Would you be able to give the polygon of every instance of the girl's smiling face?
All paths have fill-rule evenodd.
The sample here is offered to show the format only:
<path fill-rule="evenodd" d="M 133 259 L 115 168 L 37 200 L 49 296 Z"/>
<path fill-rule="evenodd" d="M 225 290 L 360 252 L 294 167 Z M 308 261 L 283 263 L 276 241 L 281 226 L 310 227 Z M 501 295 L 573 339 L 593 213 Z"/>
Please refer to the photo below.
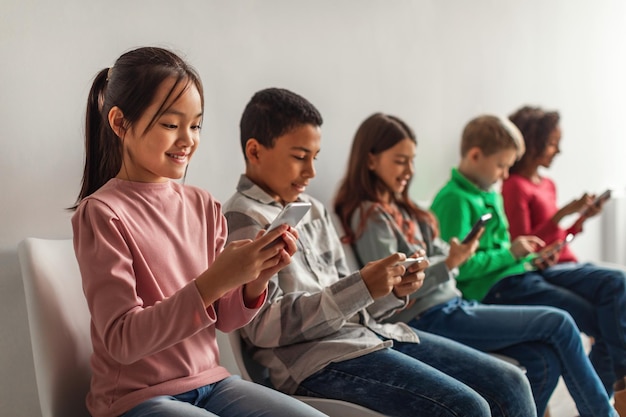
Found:
<path fill-rule="evenodd" d="M 384 186 L 379 197 L 382 201 L 389 202 L 391 201 L 392 194 L 397 194 L 403 192 L 414 174 L 414 161 L 416 150 L 416 144 L 409 138 L 404 138 L 393 146 L 377 154 L 368 154 L 368 168 L 375 173 L 379 180 Z"/>
<path fill-rule="evenodd" d="M 113 129 L 123 141 L 123 164 L 116 178 L 141 182 L 162 182 L 172 179 L 179 179 L 184 176 L 188 164 L 199 143 L 202 117 L 202 107 L 200 94 L 193 83 L 180 83 L 171 91 L 176 80 L 171 78 L 164 81 L 158 89 L 152 103 L 133 126 L 127 129 L 123 127 L 123 111 L 115 106 L 109 114 L 109 121 Z M 167 109 L 155 119 L 151 126 L 154 116 L 163 107 Z"/>

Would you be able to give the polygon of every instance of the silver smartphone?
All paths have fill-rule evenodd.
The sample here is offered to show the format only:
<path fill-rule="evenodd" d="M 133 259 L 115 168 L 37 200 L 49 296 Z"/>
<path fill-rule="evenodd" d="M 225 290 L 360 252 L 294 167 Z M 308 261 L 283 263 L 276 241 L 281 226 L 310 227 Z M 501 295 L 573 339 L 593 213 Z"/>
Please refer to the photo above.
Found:
<path fill-rule="evenodd" d="M 414 258 L 408 257 L 410 258 L 407 258 L 403 261 L 398 263 L 398 265 L 402 265 L 406 268 L 415 263 L 419 263 L 424 261 L 427 259 L 424 257 L 420 257 Z"/>
<path fill-rule="evenodd" d="M 286 205 L 272 222 L 269 226 L 267 230 L 268 232 L 285 223 L 294 228 L 304 216 L 311 208 L 311 203 L 307 202 L 291 202 Z"/>
<path fill-rule="evenodd" d="M 284 206 L 282 210 L 272 222 L 267 229 L 267 233 L 283 224 L 287 224 L 292 227 L 296 226 L 304 216 L 311 208 L 311 203 L 307 202 L 291 202 Z M 279 237 L 263 248 L 264 249 L 271 247 L 280 241 L 282 237 Z"/>
<path fill-rule="evenodd" d="M 557 252 L 561 250 L 564 246 L 568 244 L 574 239 L 575 235 L 571 233 L 568 233 L 563 241 L 559 243 L 559 244 L 555 246 L 554 252 Z"/>

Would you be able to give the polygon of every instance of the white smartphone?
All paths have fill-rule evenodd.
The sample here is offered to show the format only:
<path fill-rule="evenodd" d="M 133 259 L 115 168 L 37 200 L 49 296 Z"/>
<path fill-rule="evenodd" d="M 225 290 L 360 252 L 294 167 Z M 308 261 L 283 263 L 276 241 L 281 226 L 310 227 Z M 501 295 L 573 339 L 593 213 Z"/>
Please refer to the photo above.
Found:
<path fill-rule="evenodd" d="M 291 202 L 284 206 L 284 207 L 267 229 L 268 232 L 285 223 L 294 228 L 304 216 L 311 208 L 311 203 L 307 202 Z"/>
<path fill-rule="evenodd" d="M 419 263 L 424 261 L 427 259 L 424 257 L 420 257 L 414 258 L 408 257 L 410 258 L 407 258 L 403 261 L 398 263 L 398 265 L 402 265 L 406 268 L 415 263 Z"/>
<path fill-rule="evenodd" d="M 267 229 L 267 233 L 285 223 L 294 228 L 304 216 L 311 208 L 311 203 L 307 202 L 291 202 L 284 206 L 281 211 Z M 264 247 L 263 249 L 266 249 L 274 245 L 280 241 L 281 237 L 279 237 Z"/>
<path fill-rule="evenodd" d="M 465 244 L 472 240 L 481 229 L 485 226 L 486 222 L 492 218 L 492 214 L 490 213 L 486 213 L 481 216 L 475 223 L 470 231 L 462 241 L 461 243 Z"/>
<path fill-rule="evenodd" d="M 555 246 L 555 252 L 558 251 L 559 251 L 567 244 L 568 244 L 574 239 L 575 235 L 571 233 L 568 233 L 563 241 L 559 244 Z"/>

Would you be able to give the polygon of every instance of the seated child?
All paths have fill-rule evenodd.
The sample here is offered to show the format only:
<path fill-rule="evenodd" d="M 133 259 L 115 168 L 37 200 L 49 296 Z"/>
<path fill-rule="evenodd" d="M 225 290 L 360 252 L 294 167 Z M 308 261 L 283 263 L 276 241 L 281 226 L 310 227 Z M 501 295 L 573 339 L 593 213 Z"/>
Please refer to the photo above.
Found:
<path fill-rule="evenodd" d="M 510 169 L 511 175 L 503 182 L 502 191 L 505 212 L 509 222 L 511 237 L 530 234 L 536 235 L 547 243 L 564 240 L 567 234 L 575 235 L 582 232 L 585 221 L 601 212 L 604 201 L 594 204 L 594 196 L 586 193 L 559 209 L 557 204 L 555 183 L 549 178 L 540 174 L 539 169 L 550 167 L 554 159 L 560 152 L 561 133 L 559 112 L 547 111 L 537 107 L 524 106 L 512 114 L 509 118 L 521 131 L 526 147 L 525 153 Z M 611 319 L 612 327 L 604 327 L 597 323 L 594 328 L 588 329 L 581 327 L 584 332 L 594 336 L 592 330 L 599 329 L 599 337 L 595 339 L 590 357 L 609 392 L 614 382 L 619 391 L 624 385 L 623 378 L 626 374 L 626 351 L 623 325 L 615 329 L 616 322 Z M 602 267 L 590 263 L 580 264 L 569 245 L 563 245 L 558 255 L 559 268 L 566 268 L 570 278 L 579 276 L 582 281 L 595 280 L 602 282 L 623 282 L 626 277 L 622 270 Z M 577 213 L 578 217 L 571 226 L 565 228 L 560 225 L 566 216 Z M 616 310 L 618 320 L 625 317 L 626 311 Z M 588 291 L 584 284 L 581 288 L 572 287 L 572 291 Z M 613 336 L 603 337 L 606 332 L 617 332 L 618 337 Z M 616 397 L 626 396 L 625 392 L 616 394 Z"/>
<path fill-rule="evenodd" d="M 626 310 L 624 280 L 616 280 L 607 276 L 591 279 L 575 273 L 575 268 L 554 268 L 553 247 L 547 246 L 534 255 L 545 243 L 536 236 L 519 236 L 511 242 L 500 192 L 494 187 L 498 182 L 507 178 L 509 169 L 524 152 L 524 140 L 518 128 L 507 119 L 486 115 L 471 120 L 464 129 L 461 141 L 461 160 L 458 167 L 452 170 L 452 177 L 436 196 L 431 207 L 441 223 L 440 227 L 442 238 L 449 239 L 454 236 L 462 236 L 471 228 L 474 221 L 484 213 L 491 213 L 493 217 L 486 225 L 476 253 L 461 266 L 457 279 L 459 288 L 466 298 L 481 301 L 488 304 L 546 305 L 560 308 L 570 313 L 582 331 L 605 342 L 600 344 L 601 348 L 615 349 L 620 362 L 626 361 L 626 345 L 624 341 L 624 320 L 620 318 Z M 599 373 L 609 395 L 611 395 L 611 384 L 606 382 Z M 591 360 L 595 367 L 597 362 L 592 351 Z"/>
<path fill-rule="evenodd" d="M 243 337 L 257 361 L 269 368 L 272 384 L 285 393 L 338 399 L 355 403 L 391 416 L 535 416 L 536 412 L 529 385 L 523 373 L 516 367 L 453 341 L 413 329 L 403 323 L 383 323 L 385 319 L 407 305 L 409 295 L 421 286 L 427 261 L 406 271 L 398 262 L 405 259 L 405 255 L 397 253 L 367 264 L 361 270 L 350 273 L 347 269 L 341 243 L 333 227 L 330 215 L 321 203 L 303 192 L 316 175 L 314 161 L 320 151 L 322 118 L 316 108 L 304 98 L 287 90 L 272 88 L 257 92 L 246 106 L 241 119 L 241 144 L 246 166 L 235 193 L 223 207 L 229 226 L 229 239 L 244 239 L 253 237 L 270 223 L 285 204 L 296 201 L 309 201 L 313 206 L 296 228 L 299 235 L 293 261 L 270 280 L 267 300 L 256 319 L 242 329 Z"/>
<path fill-rule="evenodd" d="M 288 263 L 295 250 L 296 230 L 282 228 L 250 241 L 233 242 L 225 248 L 227 226 L 218 202 L 206 191 L 180 182 L 199 144 L 204 102 L 202 83 L 196 71 L 176 54 L 162 48 L 144 47 L 124 53 L 111 68 L 105 68 L 96 75 L 88 99 L 86 123 L 86 158 L 82 186 L 72 220 L 74 243 L 85 295 L 91 315 L 92 375 L 86 406 L 93 417 L 264 416 L 320 417 L 324 414 L 291 397 L 232 375 L 220 365 L 216 331 L 228 332 L 247 324 L 258 312 L 267 297 L 267 280 Z M 268 250 L 262 249 L 281 234 L 285 243 Z"/>
<path fill-rule="evenodd" d="M 508 117 L 520 130 L 524 138 L 526 150 L 520 160 L 516 161 L 510 169 L 510 176 L 502 183 L 502 193 L 505 211 L 509 224 L 509 229 L 512 240 L 521 235 L 536 235 L 548 244 L 558 240 L 563 241 L 569 232 L 574 235 L 582 232 L 585 221 L 601 212 L 604 201 L 593 204 L 595 196 L 585 193 L 579 198 L 572 201 L 560 208 L 557 207 L 556 186 L 552 180 L 539 172 L 540 167 L 546 169 L 550 167 L 555 157 L 560 153 L 561 133 L 559 112 L 545 111 L 541 108 L 524 106 Z M 558 253 L 558 263 L 577 262 L 576 256 L 567 244 Z M 567 228 L 561 226 L 563 219 L 574 214 L 578 214 L 576 221 Z"/>
<path fill-rule="evenodd" d="M 335 211 L 342 221 L 347 238 L 362 264 L 388 256 L 398 251 L 410 256 L 424 249 L 430 262 L 423 286 L 410 296 L 412 304 L 388 320 L 407 322 L 411 327 L 449 338 L 482 351 L 502 354 L 516 359 L 526 369 L 537 407 L 537 415 L 543 415 L 549 400 L 561 374 L 582 415 L 610 415 L 611 406 L 608 397 L 584 351 L 578 330 L 570 315 L 559 309 L 536 306 L 494 306 L 463 300 L 456 286 L 455 278 L 459 268 L 473 253 L 478 245 L 479 233 L 467 243 L 462 243 L 455 237 L 448 244 L 438 237 L 438 226 L 432 214 L 422 209 L 409 198 L 408 191 L 414 172 L 414 163 L 417 141 L 412 129 L 402 120 L 394 116 L 376 113 L 365 120 L 359 127 L 354 137 L 345 176 L 335 198 Z M 577 382 L 581 380 L 590 381 L 584 387 Z"/>

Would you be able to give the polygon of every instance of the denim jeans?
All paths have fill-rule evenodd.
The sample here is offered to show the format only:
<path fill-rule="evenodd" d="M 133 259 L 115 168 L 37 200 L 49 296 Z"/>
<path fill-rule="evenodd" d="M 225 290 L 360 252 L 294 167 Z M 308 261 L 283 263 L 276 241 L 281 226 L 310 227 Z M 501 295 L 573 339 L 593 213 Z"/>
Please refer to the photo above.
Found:
<path fill-rule="evenodd" d="M 567 263 L 554 266 L 546 269 L 508 277 L 501 280 L 493 286 L 483 300 L 486 304 L 508 304 L 545 305 L 557 307 L 569 312 L 581 331 L 595 339 L 590 355 L 590 359 L 608 394 L 612 396 L 612 384 L 626 375 L 626 277 L 623 271 L 599 267 L 592 264 L 579 264 Z"/>
<path fill-rule="evenodd" d="M 201 387 L 197 389 L 173 396 L 158 396 L 141 403 L 126 413 L 121 417 L 206 417 L 210 416 L 229 417 L 292 417 L 296 416 L 309 417 L 322 417 L 327 416 L 298 400 L 267 387 L 246 381 L 241 380 L 239 376 L 232 376 L 216 383 Z"/>
<path fill-rule="evenodd" d="M 606 392 L 584 351 L 578 329 L 569 314 L 559 309 L 542 306 L 509 306 L 487 305 L 466 301 L 456 298 L 445 304 L 429 310 L 409 324 L 415 328 L 449 338 L 482 351 L 502 354 L 515 359 L 526 368 L 539 416 L 543 415 L 560 375 L 563 375 L 564 381 L 578 408 L 581 417 L 590 416 L 612 416 L 614 412 Z"/>
<path fill-rule="evenodd" d="M 300 385 L 295 394 L 340 399 L 359 404 L 389 416 L 423 417 L 468 417 L 489 416 L 528 417 L 537 416 L 529 384 L 523 373 L 515 366 L 450 340 L 416 330 L 421 340 L 420 344 L 395 342 L 393 347 L 372 352 L 356 358 L 329 364 L 322 370 L 308 377 Z"/>

